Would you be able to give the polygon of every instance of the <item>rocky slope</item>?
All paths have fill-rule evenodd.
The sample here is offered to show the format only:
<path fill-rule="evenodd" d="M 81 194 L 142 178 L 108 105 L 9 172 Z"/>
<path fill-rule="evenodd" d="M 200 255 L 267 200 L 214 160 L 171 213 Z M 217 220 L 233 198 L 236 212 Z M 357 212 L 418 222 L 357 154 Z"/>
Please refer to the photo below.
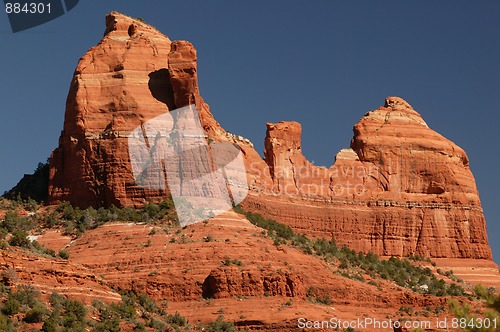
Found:
<path fill-rule="evenodd" d="M 161 227 L 144 224 L 112 223 L 86 232 L 79 238 L 66 244 L 71 263 L 83 266 L 102 278 L 116 289 L 125 289 L 147 294 L 164 306 L 170 313 L 178 311 L 192 323 L 214 321 L 221 313 L 228 320 L 239 326 L 251 327 L 255 329 L 285 331 L 296 330 L 298 318 L 305 317 L 314 321 L 336 317 L 342 319 L 355 319 L 359 317 L 371 317 L 383 319 L 405 316 L 399 309 L 406 306 L 417 312 L 431 310 L 430 316 L 437 315 L 431 311 L 446 305 L 446 298 L 419 294 L 397 286 L 392 282 L 377 279 L 378 286 L 346 278 L 337 273 L 336 263 L 330 263 L 296 249 L 273 244 L 272 240 L 263 234 L 261 229 L 251 224 L 242 216 L 232 211 L 203 223 L 193 224 L 182 230 L 165 232 Z M 38 238 L 39 242 L 58 250 L 64 241 L 55 241 L 58 233 L 48 232 Z M 311 288 L 323 296 L 328 295 L 332 302 L 328 304 L 313 302 L 309 294 Z"/>
<path fill-rule="evenodd" d="M 55 292 L 71 298 L 79 300 L 89 304 L 94 300 L 99 300 L 105 302 L 116 302 L 121 300 L 121 296 L 106 285 L 102 277 L 97 276 L 89 269 L 79 264 L 60 259 L 46 258 L 24 250 L 15 250 L 12 251 L 2 250 L 0 261 L 0 271 L 2 271 L 3 283 L 8 286 L 25 285 L 29 285 L 40 291 L 41 294 L 46 298 Z"/>
<path fill-rule="evenodd" d="M 50 165 L 49 203 L 67 200 L 79 206 L 138 206 L 149 200 L 168 196 L 168 190 L 141 189 L 135 182 L 130 165 L 127 137 L 130 131 L 161 114 L 190 104 L 195 105 L 208 140 L 237 143 L 244 153 L 250 192 L 243 204 L 245 208 L 283 222 L 302 232 L 318 237 L 335 237 L 340 244 L 345 244 L 357 250 L 370 251 L 383 255 L 467 258 L 491 260 L 484 217 L 475 183 L 465 152 L 456 145 L 428 127 L 420 115 L 405 101 L 396 97 L 388 97 L 383 106 L 365 115 L 354 127 L 354 136 L 348 149 L 344 149 L 337 154 L 334 165 L 328 168 L 315 166 L 306 160 L 301 151 L 301 125 L 292 121 L 267 125 L 264 160 L 259 155 L 248 140 L 224 131 L 213 117 L 199 93 L 195 49 L 189 42 L 171 40 L 148 25 L 118 13 L 112 13 L 107 16 L 105 36 L 99 44 L 88 51 L 79 61 L 71 85 L 66 107 L 65 121 L 58 148 L 53 152 Z"/>

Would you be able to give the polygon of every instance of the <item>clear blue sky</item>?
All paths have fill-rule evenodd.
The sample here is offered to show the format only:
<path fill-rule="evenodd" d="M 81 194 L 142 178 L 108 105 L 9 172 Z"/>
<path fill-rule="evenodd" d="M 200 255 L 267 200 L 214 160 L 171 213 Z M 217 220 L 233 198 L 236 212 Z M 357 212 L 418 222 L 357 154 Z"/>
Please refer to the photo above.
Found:
<path fill-rule="evenodd" d="M 142 17 L 171 38 L 190 40 L 198 50 L 201 93 L 224 128 L 251 139 L 262 152 L 266 121 L 295 120 L 303 124 L 303 148 L 305 155 L 319 165 L 329 166 L 338 150 L 349 145 L 353 126 L 368 110 L 378 108 L 389 94 L 403 97 L 421 114 L 430 126 L 466 150 L 480 192 L 495 260 L 500 263 L 499 217 L 500 157 L 500 2 L 496 1 L 231 1 L 116 1 L 83 1 L 66 15 L 39 27 L 15 34 L 11 33 L 5 13 L 0 13 L 0 76 L 1 106 L 0 155 L 0 192 L 8 190 L 26 173 L 30 173 L 40 161 L 45 161 L 57 144 L 62 127 L 66 96 L 72 75 L 79 58 L 103 36 L 105 13 L 115 10 L 134 17 Z"/>

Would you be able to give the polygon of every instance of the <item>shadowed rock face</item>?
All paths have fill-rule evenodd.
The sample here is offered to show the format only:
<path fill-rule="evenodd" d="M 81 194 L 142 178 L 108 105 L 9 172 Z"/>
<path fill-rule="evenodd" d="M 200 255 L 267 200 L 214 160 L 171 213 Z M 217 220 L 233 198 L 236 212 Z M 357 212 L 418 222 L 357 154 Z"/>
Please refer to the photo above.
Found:
<path fill-rule="evenodd" d="M 50 166 L 49 204 L 67 200 L 78 206 L 140 206 L 149 199 L 160 199 L 168 196 L 168 190 L 149 190 L 137 186 L 131 170 L 127 137 L 135 128 L 166 112 L 191 104 L 196 105 L 203 129 L 211 141 L 237 143 L 244 154 L 250 193 L 242 205 L 246 208 L 285 223 L 302 232 L 319 237 L 335 237 L 340 245 L 345 244 L 356 250 L 372 251 L 380 255 L 404 256 L 418 254 L 423 256 L 491 259 L 482 209 L 474 180 L 465 151 L 428 127 L 420 115 L 402 98 L 388 97 L 383 106 L 366 114 L 354 127 L 354 135 L 349 148 L 339 151 L 331 168 L 318 167 L 306 160 L 301 151 L 301 125 L 295 122 L 283 122 L 267 125 L 263 160 L 247 139 L 227 132 L 217 123 L 199 92 L 195 48 L 188 42 L 171 40 L 152 27 L 126 16 L 113 12 L 107 16 L 105 36 L 98 45 L 92 48 L 80 59 L 71 84 L 66 107 L 65 121 L 58 148 L 52 154 Z"/>

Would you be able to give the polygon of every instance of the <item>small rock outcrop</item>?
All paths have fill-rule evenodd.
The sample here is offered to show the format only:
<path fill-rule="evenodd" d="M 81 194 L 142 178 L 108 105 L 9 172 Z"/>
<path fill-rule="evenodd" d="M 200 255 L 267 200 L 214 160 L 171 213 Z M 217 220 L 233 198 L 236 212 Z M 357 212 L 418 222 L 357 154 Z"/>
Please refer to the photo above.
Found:
<path fill-rule="evenodd" d="M 239 268 L 229 266 L 211 271 L 203 283 L 203 296 L 206 298 L 228 298 L 236 296 L 280 296 L 305 298 L 305 289 L 303 280 L 301 277 L 290 272 L 279 273 L 278 271 L 261 271 L 256 269 L 248 270 L 243 270 Z"/>

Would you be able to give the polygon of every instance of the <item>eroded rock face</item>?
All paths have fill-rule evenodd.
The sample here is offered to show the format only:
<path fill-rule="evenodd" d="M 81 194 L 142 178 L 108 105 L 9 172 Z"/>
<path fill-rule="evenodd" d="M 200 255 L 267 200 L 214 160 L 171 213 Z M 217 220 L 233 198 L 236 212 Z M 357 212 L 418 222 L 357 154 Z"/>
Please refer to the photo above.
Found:
<path fill-rule="evenodd" d="M 277 271 L 261 271 L 257 269 L 243 269 L 236 267 L 230 266 L 213 270 L 205 280 L 203 284 L 203 296 L 206 298 L 227 298 L 237 296 L 281 296 L 305 298 L 305 289 L 302 277 L 290 272 L 280 273 Z"/>
<path fill-rule="evenodd" d="M 330 168 L 316 166 L 306 160 L 301 151 L 301 125 L 295 122 L 267 124 L 264 159 L 254 150 L 252 143 L 242 137 L 224 131 L 214 118 L 199 92 L 195 48 L 188 42 L 170 40 L 152 27 L 121 14 L 112 13 L 107 16 L 105 36 L 99 44 L 91 49 L 80 59 L 71 85 L 66 107 L 65 121 L 58 148 L 53 153 L 50 165 L 49 204 L 67 200 L 79 206 L 140 206 L 149 199 L 160 199 L 168 196 L 168 190 L 144 189 L 137 185 L 131 170 L 127 137 L 135 128 L 166 112 L 191 104 L 196 105 L 202 126 L 209 140 L 237 143 L 245 156 L 249 194 L 243 203 L 243 207 L 287 224 L 299 231 L 317 237 L 336 238 L 338 243 L 357 250 L 372 251 L 380 255 L 406 256 L 412 254 L 435 257 L 478 258 L 491 259 L 482 209 L 473 176 L 469 168 L 467 156 L 461 148 L 428 127 L 420 115 L 402 98 L 388 97 L 383 106 L 366 114 L 354 127 L 354 135 L 349 148 L 343 149 L 336 155 L 334 164 Z"/>
<path fill-rule="evenodd" d="M 36 256 L 26 251 L 16 249 L 11 251 L 3 251 L 0 260 L 0 270 L 2 274 L 3 283 L 9 286 L 30 285 L 34 287 L 47 297 L 54 292 L 82 301 L 89 304 L 94 300 L 99 300 L 108 303 L 121 301 L 120 295 L 107 286 L 103 279 L 96 275 L 89 270 L 81 265 L 62 260 L 57 260 Z"/>
<path fill-rule="evenodd" d="M 339 242 L 357 250 L 372 251 L 380 255 L 407 256 L 411 254 L 434 257 L 491 258 L 486 232 L 486 226 L 474 178 L 470 170 L 467 156 L 461 148 L 428 127 L 420 115 L 403 99 L 396 97 L 388 97 L 383 106 L 366 114 L 354 127 L 354 135 L 349 149 L 343 149 L 337 154 L 335 162 L 329 169 L 309 164 L 302 155 L 300 144 L 300 125 L 293 123 L 268 124 L 265 154 L 273 182 L 272 190 L 254 190 L 244 203 L 246 207 L 283 222 L 302 232 L 318 237 L 335 237 Z"/>
<path fill-rule="evenodd" d="M 158 197 L 166 193 L 151 191 L 147 192 L 135 185 L 128 160 L 127 135 L 136 127 L 146 120 L 164 113 L 174 106 L 174 98 L 172 88 L 168 79 L 168 55 L 171 43 L 170 39 L 146 24 L 114 12 L 107 16 L 105 36 L 98 45 L 90 49 L 79 61 L 72 80 L 67 100 L 64 127 L 59 140 L 59 147 L 52 153 L 50 165 L 49 204 L 67 200 L 81 207 L 111 205 L 134 205 L 135 200 L 145 196 Z"/>

